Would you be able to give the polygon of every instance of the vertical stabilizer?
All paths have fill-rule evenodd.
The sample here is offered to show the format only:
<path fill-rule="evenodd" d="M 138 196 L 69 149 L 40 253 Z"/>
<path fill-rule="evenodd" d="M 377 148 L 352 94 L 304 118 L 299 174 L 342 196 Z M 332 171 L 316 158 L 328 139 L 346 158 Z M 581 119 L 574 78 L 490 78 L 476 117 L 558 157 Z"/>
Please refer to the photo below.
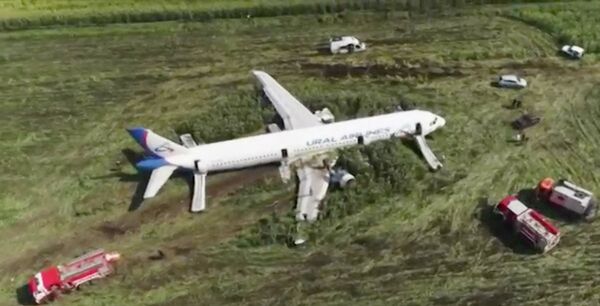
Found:
<path fill-rule="evenodd" d="M 148 129 L 142 128 L 131 128 L 127 130 L 131 136 L 143 147 L 145 151 L 151 154 L 162 158 L 174 155 L 186 153 L 189 152 L 187 148 L 157 134 Z"/>

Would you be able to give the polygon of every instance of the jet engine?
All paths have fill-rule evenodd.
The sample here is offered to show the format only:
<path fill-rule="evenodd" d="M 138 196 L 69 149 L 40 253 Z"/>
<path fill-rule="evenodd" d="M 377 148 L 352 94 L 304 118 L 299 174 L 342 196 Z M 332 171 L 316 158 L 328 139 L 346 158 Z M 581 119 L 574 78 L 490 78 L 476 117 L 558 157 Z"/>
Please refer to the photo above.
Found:
<path fill-rule="evenodd" d="M 335 121 L 335 117 L 334 116 L 329 109 L 326 107 L 319 111 L 316 111 L 314 114 L 321 119 L 322 122 L 326 124 L 331 123 Z"/>
<path fill-rule="evenodd" d="M 330 176 L 330 183 L 336 185 L 337 185 L 341 188 L 345 188 L 351 186 L 355 179 L 355 177 L 347 171 L 343 169 L 336 169 L 331 171 Z"/>

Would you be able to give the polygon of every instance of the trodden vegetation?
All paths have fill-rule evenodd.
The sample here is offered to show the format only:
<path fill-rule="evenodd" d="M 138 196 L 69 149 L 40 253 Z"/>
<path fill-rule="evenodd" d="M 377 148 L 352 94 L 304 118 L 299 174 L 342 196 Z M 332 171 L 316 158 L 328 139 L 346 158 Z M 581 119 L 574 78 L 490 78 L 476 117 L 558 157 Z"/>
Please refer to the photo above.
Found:
<path fill-rule="evenodd" d="M 0 305 L 17 305 L 16 292 L 34 272 L 49 264 L 62 262 L 94 247 L 120 251 L 124 256 L 116 275 L 63 298 L 60 305 L 297 305 L 301 304 L 448 305 L 564 305 L 600 302 L 595 265 L 599 260 L 599 224 L 575 224 L 541 207 L 561 228 L 565 237 L 551 254 L 537 255 L 495 225 L 485 212 L 485 205 L 511 192 L 528 189 L 544 176 L 566 177 L 598 193 L 600 178 L 596 172 L 600 109 L 598 83 L 600 68 L 594 53 L 577 63 L 556 55 L 560 34 L 575 31 L 569 26 L 545 28 L 524 19 L 537 7 L 528 5 L 521 8 L 494 6 L 485 14 L 468 11 L 442 16 L 400 12 L 365 12 L 216 20 L 209 22 L 173 22 L 45 29 L 0 33 L 0 117 L 3 123 L 0 137 L 0 229 L 4 237 L 0 249 Z M 139 205 L 139 182 L 145 179 L 127 161 L 142 152 L 123 129 L 140 124 L 175 140 L 176 132 L 189 131 L 206 141 L 215 141 L 264 131 L 263 121 L 273 114 L 258 104 L 250 69 L 264 69 L 313 110 L 328 106 L 339 120 L 393 111 L 398 104 L 408 104 L 444 115 L 448 124 L 429 141 L 435 152 L 444 157 L 445 169 L 431 174 L 408 142 L 388 141 L 341 152 L 340 163 L 357 175 L 358 184 L 354 190 L 330 190 L 323 219 L 309 229 L 311 242 L 306 248 L 289 248 L 285 242 L 296 229 L 292 212 L 296 188 L 280 183 L 275 166 L 209 176 L 209 210 L 199 215 L 188 214 L 188 187 L 184 179 L 172 179 L 157 197 Z M 530 143 L 519 147 L 508 141 L 513 133 L 508 124 L 522 112 L 504 107 L 517 95 L 524 100 L 524 109 L 542 117 L 541 123 L 528 132 Z M 346 56 L 321 55 L 315 47 L 331 35 L 349 33 L 367 41 L 368 52 Z M 523 91 L 501 90 L 489 84 L 500 73 L 520 73 L 531 85 Z M 596 3 L 586 3 L 571 7 L 581 22 L 595 18 Z M 592 34 L 572 33 L 573 42 L 591 47 L 598 43 Z M 166 256 L 161 260 L 148 259 L 159 248 Z M 552 10 L 555 4 L 545 4 L 538 10 Z M 562 14 L 552 14 L 560 25 Z"/>

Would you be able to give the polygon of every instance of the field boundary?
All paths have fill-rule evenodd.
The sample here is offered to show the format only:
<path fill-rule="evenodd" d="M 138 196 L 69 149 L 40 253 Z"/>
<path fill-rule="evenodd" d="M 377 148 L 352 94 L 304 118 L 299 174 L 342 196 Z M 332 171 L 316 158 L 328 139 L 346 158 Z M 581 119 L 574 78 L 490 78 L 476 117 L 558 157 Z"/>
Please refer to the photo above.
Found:
<path fill-rule="evenodd" d="M 557 4 L 553 1 L 527 0 L 516 1 L 502 0 L 454 0 L 450 1 L 430 0 L 325 0 L 307 3 L 266 5 L 260 4 L 255 6 L 232 8 L 211 8 L 187 6 L 179 7 L 174 6 L 170 7 L 150 8 L 146 10 L 125 7 L 117 8 L 113 11 L 96 11 L 92 8 L 73 10 L 59 10 L 48 12 L 25 11 L 14 16 L 0 19 L 0 32 L 45 28 L 50 27 L 73 27 L 169 21 L 198 21 L 202 22 L 218 19 L 230 19 L 285 16 L 315 14 L 327 14 L 366 10 L 385 12 L 396 11 L 410 11 L 429 15 L 446 14 L 450 10 L 486 5 L 522 5 L 534 3 Z M 563 2 L 577 2 L 577 0 L 568 0 Z"/>

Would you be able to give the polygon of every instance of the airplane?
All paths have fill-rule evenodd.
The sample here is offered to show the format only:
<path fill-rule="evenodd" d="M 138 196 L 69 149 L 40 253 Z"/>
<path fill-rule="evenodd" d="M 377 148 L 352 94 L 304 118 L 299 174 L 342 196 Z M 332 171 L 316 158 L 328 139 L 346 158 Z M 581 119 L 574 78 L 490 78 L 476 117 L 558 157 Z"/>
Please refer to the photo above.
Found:
<path fill-rule="evenodd" d="M 182 146 L 147 129 L 139 127 L 127 129 L 130 135 L 143 147 L 150 157 L 137 163 L 136 167 L 142 171 L 152 171 L 144 195 L 144 199 L 153 198 L 175 170 L 182 169 L 193 172 L 194 186 L 191 207 L 191 212 L 202 212 L 206 206 L 206 177 L 209 172 L 237 169 L 266 164 L 279 163 L 280 176 L 286 183 L 291 177 L 291 172 L 295 171 L 299 181 L 296 208 L 296 221 L 314 222 L 319 214 L 319 207 L 327 192 L 331 179 L 336 176 L 340 186 L 343 187 L 354 180 L 354 176 L 344 170 L 336 172 L 331 169 L 335 166 L 337 149 L 360 145 L 367 145 L 375 141 L 393 138 L 412 137 L 416 139 L 426 160 L 434 170 L 442 166 L 425 142 L 423 137 L 446 125 L 445 119 L 428 111 L 418 110 L 400 111 L 392 113 L 338 122 L 330 122 L 312 112 L 302 104 L 265 71 L 252 71 L 262 89 L 262 96 L 272 104 L 283 121 L 283 130 L 273 123 L 268 126 L 270 133 L 207 144 L 196 144 L 187 133 L 187 138 L 180 136 Z M 295 244 L 305 243 L 305 238 L 297 238 Z"/>

